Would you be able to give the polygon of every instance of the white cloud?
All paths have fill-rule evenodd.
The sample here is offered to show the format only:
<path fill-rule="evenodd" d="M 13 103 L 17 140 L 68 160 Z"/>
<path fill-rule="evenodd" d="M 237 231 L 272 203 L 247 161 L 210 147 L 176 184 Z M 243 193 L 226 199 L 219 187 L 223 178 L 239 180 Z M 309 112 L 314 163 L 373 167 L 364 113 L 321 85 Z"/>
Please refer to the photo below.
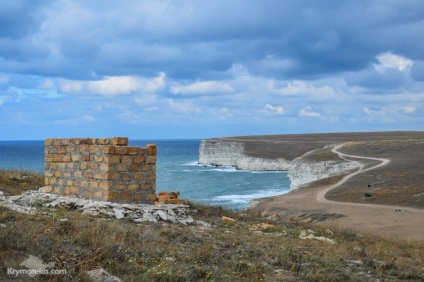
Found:
<path fill-rule="evenodd" d="M 410 106 L 405 106 L 401 108 L 400 109 L 401 113 L 408 114 L 414 113 L 416 111 L 416 107 Z"/>
<path fill-rule="evenodd" d="M 231 86 L 226 83 L 217 81 L 205 81 L 201 82 L 196 82 L 192 84 L 184 85 L 178 85 L 171 87 L 171 92 L 175 94 L 189 95 L 198 94 L 222 94 L 234 92 L 234 90 Z"/>
<path fill-rule="evenodd" d="M 200 107 L 199 107 L 188 102 L 176 102 L 171 99 L 168 99 L 166 100 L 171 111 L 178 113 L 184 113 L 182 114 L 193 113 L 200 113 L 201 111 Z"/>
<path fill-rule="evenodd" d="M 61 82 L 60 90 L 67 93 L 72 92 L 76 92 L 89 91 L 89 92 L 106 96 L 110 96 L 134 93 L 134 92 L 138 91 L 146 93 L 151 93 L 164 88 L 165 84 L 166 76 L 163 72 L 153 79 L 142 78 L 135 76 L 112 76 L 106 77 L 101 80 L 91 81 L 77 81 L 65 80 Z"/>
<path fill-rule="evenodd" d="M 375 69 L 380 72 L 384 72 L 385 67 L 386 68 L 392 68 L 397 69 L 400 71 L 404 71 L 408 69 L 412 66 L 413 62 L 413 61 L 405 57 L 393 54 L 391 52 L 387 52 L 381 54 L 376 57 L 379 62 L 379 64 L 378 65 L 374 64 Z"/>
<path fill-rule="evenodd" d="M 274 113 L 278 115 L 282 115 L 284 114 L 284 110 L 282 106 L 274 106 L 270 104 L 267 104 L 264 108 L 267 112 L 271 112 Z"/>
<path fill-rule="evenodd" d="M 0 84 L 6 84 L 8 83 L 10 79 L 9 76 L 5 75 L 0 75 Z"/>
<path fill-rule="evenodd" d="M 328 86 L 317 87 L 306 83 L 302 81 L 298 80 L 295 80 L 287 83 L 287 86 L 284 88 L 276 88 L 275 82 L 276 81 L 272 80 L 268 82 L 269 87 L 276 90 L 275 91 L 276 93 L 282 95 L 318 95 L 327 96 L 336 94 L 336 92 L 332 87 Z"/>
<path fill-rule="evenodd" d="M 312 111 L 312 110 L 311 106 L 308 106 L 304 108 L 299 111 L 299 115 L 303 117 L 315 117 L 313 118 L 321 117 L 321 115 L 317 112 Z"/>
<path fill-rule="evenodd" d="M 47 79 L 45 80 L 40 84 L 40 88 L 45 89 L 50 89 L 54 87 L 54 83 L 51 79 Z"/>

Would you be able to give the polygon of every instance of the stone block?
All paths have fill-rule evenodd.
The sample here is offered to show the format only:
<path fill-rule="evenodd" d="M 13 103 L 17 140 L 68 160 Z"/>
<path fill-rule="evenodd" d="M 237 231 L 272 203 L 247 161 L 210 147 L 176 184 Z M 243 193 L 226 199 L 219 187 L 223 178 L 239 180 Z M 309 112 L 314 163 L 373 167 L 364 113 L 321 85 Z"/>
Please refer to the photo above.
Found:
<path fill-rule="evenodd" d="M 138 189 L 139 185 L 137 184 L 133 184 L 135 183 L 128 185 L 128 190 L 132 191 L 136 191 Z"/>
<path fill-rule="evenodd" d="M 144 198 L 142 194 L 136 193 L 134 195 L 134 199 L 139 200 L 143 200 Z"/>
<path fill-rule="evenodd" d="M 90 187 L 94 189 L 97 188 L 98 188 L 99 184 L 97 181 L 91 181 L 90 183 Z"/>
<path fill-rule="evenodd" d="M 117 173 L 106 173 L 105 175 L 105 179 L 109 180 L 113 180 L 118 178 L 119 176 L 119 174 Z"/>
<path fill-rule="evenodd" d="M 63 189 L 63 193 L 67 195 L 69 195 L 71 192 L 71 188 L 68 186 L 67 186 Z"/>
<path fill-rule="evenodd" d="M 73 162 L 79 162 L 81 160 L 81 156 L 78 154 L 71 154 L 71 158 Z"/>
<path fill-rule="evenodd" d="M 154 144 L 148 144 L 146 147 L 146 149 L 147 155 L 151 156 L 155 156 L 157 153 L 156 145 Z"/>
<path fill-rule="evenodd" d="M 111 190 L 113 186 L 113 183 L 109 182 L 100 182 L 99 185 L 100 188 L 104 190 Z"/>
<path fill-rule="evenodd" d="M 111 139 L 110 140 L 111 145 L 118 146 L 127 146 L 128 144 L 128 138 L 124 137 L 115 137 Z"/>
<path fill-rule="evenodd" d="M 121 194 L 121 199 L 127 200 L 131 198 L 131 194 L 129 193 L 124 193 L 126 192 L 122 193 Z"/>
<path fill-rule="evenodd" d="M 74 195 L 78 195 L 79 193 L 79 188 L 77 187 L 72 187 L 71 190 L 71 194 Z"/>
<path fill-rule="evenodd" d="M 53 139 L 45 139 L 44 144 L 45 146 L 49 146 L 53 145 Z"/>
<path fill-rule="evenodd" d="M 127 171 L 127 165 L 124 163 L 119 163 L 121 164 L 117 164 L 116 167 L 116 171 L 120 172 L 124 172 Z"/>
<path fill-rule="evenodd" d="M 151 164 L 155 164 L 156 162 L 156 156 L 147 156 L 146 159 L 146 163 Z"/>
<path fill-rule="evenodd" d="M 110 166 L 107 164 L 101 164 L 99 168 L 100 171 L 103 172 L 108 172 L 110 170 Z"/>
<path fill-rule="evenodd" d="M 141 173 L 134 173 L 134 179 L 138 181 L 144 180 L 145 178 L 145 174 Z"/>
<path fill-rule="evenodd" d="M 123 155 L 122 157 L 121 155 L 121 163 L 124 163 L 129 164 L 133 162 L 133 158 L 131 156 L 127 155 Z"/>
<path fill-rule="evenodd" d="M 128 147 L 128 154 L 133 155 L 139 154 L 140 149 L 137 147 Z"/>
<path fill-rule="evenodd" d="M 236 224 L 236 221 L 233 219 L 225 216 L 224 215 L 221 219 L 222 222 L 227 225 L 232 226 Z"/>
<path fill-rule="evenodd" d="M 103 156 L 100 156 L 94 155 L 92 159 L 97 163 L 102 163 L 104 160 Z"/>
<path fill-rule="evenodd" d="M 95 163 L 89 163 L 88 166 L 89 169 L 93 170 L 97 170 L 99 166 L 99 164 Z"/>
<path fill-rule="evenodd" d="M 156 180 L 156 174 L 151 172 L 152 173 L 147 173 L 146 178 L 147 181 L 152 181 Z"/>
<path fill-rule="evenodd" d="M 46 186 L 43 188 L 43 192 L 46 193 L 51 193 L 53 189 L 53 187 L 51 186 Z"/>
<path fill-rule="evenodd" d="M 150 201 L 154 202 L 156 198 L 156 195 L 154 194 L 148 194 L 145 198 L 146 200 L 150 200 Z"/>
<path fill-rule="evenodd" d="M 90 145 L 81 145 L 79 146 L 80 148 L 80 152 L 84 152 L 88 154 L 90 151 Z"/>
<path fill-rule="evenodd" d="M 93 177 L 95 177 L 93 178 L 99 180 L 103 179 L 103 176 L 101 172 L 95 172 Z"/>
<path fill-rule="evenodd" d="M 144 156 L 135 156 L 133 159 L 133 163 L 140 164 L 145 163 L 146 161 L 146 157 Z"/>
<path fill-rule="evenodd" d="M 126 155 L 128 152 L 128 147 L 124 146 L 115 146 L 114 149 L 114 154 L 119 155 Z"/>
<path fill-rule="evenodd" d="M 93 177 L 93 173 L 88 171 L 85 171 L 83 174 L 84 177 L 90 179 L 94 178 Z"/>
<path fill-rule="evenodd" d="M 90 145 L 90 153 L 93 154 L 97 153 L 99 150 L 99 146 L 97 145 Z"/>
<path fill-rule="evenodd" d="M 101 146 L 101 147 L 100 151 L 105 154 L 114 154 L 115 152 L 115 147 L 113 146 Z"/>
<path fill-rule="evenodd" d="M 67 155 L 66 155 L 62 157 L 62 161 L 65 162 L 71 162 L 71 157 Z"/>
<path fill-rule="evenodd" d="M 127 186 L 123 184 L 119 183 L 120 184 L 116 184 L 116 189 L 121 191 L 126 189 Z"/>
<path fill-rule="evenodd" d="M 138 164 L 133 164 L 135 163 L 129 165 L 129 171 L 131 172 L 135 172 L 139 171 L 140 167 Z"/>

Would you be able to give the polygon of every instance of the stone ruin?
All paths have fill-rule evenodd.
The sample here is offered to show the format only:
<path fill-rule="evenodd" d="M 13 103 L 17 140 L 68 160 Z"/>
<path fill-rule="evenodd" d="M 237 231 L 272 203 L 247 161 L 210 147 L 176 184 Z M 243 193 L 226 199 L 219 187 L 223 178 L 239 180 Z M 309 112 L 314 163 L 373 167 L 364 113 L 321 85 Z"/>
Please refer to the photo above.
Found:
<path fill-rule="evenodd" d="M 128 138 L 120 137 L 113 138 L 83 138 L 61 139 L 45 139 L 45 183 L 44 192 L 53 193 L 57 195 L 71 196 L 101 201 L 107 201 L 119 203 L 138 204 L 154 204 L 156 199 L 156 145 L 148 144 L 145 148 L 128 146 Z"/>

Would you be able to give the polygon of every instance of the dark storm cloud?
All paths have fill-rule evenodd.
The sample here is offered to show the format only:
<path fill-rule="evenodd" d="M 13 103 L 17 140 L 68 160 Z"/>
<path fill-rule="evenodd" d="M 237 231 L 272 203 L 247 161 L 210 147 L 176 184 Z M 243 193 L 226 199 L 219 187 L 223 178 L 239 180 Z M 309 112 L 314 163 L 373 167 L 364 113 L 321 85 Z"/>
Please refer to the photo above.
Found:
<path fill-rule="evenodd" d="M 424 29 L 422 18 L 424 11 L 424 1 L 383 0 L 373 1 L 172 1 L 103 1 L 5 1 L 1 6 L 0 55 L 3 59 L 1 71 L 33 72 L 39 75 L 45 74 L 71 78 L 91 79 L 94 75 L 124 75 L 135 74 L 150 75 L 162 71 L 175 78 L 210 78 L 226 71 L 234 64 L 244 64 L 253 74 L 285 78 L 312 78 L 347 71 L 353 71 L 365 68 L 382 52 L 390 51 L 413 59 L 422 58 L 424 39 L 418 31 Z M 42 64 L 33 58 L 43 59 Z"/>

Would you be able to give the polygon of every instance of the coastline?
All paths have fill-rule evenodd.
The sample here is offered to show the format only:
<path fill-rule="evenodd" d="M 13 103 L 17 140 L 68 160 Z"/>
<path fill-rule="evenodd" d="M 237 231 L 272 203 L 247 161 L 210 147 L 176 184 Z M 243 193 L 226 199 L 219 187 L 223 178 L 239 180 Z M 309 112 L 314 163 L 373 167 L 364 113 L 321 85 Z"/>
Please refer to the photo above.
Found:
<path fill-rule="evenodd" d="M 316 173 L 321 177 L 311 178 L 286 194 L 265 198 L 252 200 L 248 210 L 252 214 L 260 214 L 266 217 L 285 217 L 293 221 L 310 222 L 346 228 L 351 228 L 364 232 L 402 239 L 424 240 L 424 232 L 423 215 L 424 211 L 422 187 L 420 180 L 424 174 L 418 169 L 420 161 L 424 158 L 424 132 L 407 133 L 403 132 L 391 133 L 371 133 L 360 136 L 349 136 L 343 133 L 341 139 L 334 135 L 319 135 L 325 139 L 313 144 L 321 147 L 306 152 L 291 150 L 290 154 L 294 155 L 302 153 L 301 156 L 291 158 L 291 162 L 300 157 L 300 163 L 294 170 L 300 178 Z M 269 158 L 272 149 L 270 144 L 285 143 L 291 149 L 296 148 L 292 142 L 284 140 L 287 136 L 256 137 L 252 136 L 213 139 L 213 141 L 244 143 L 244 154 L 250 157 L 261 158 L 261 147 L 267 147 L 263 156 Z M 335 157 L 352 165 L 346 169 L 339 169 L 335 174 L 319 175 L 321 170 L 331 170 Z M 286 155 L 284 151 L 277 151 L 285 146 L 276 146 L 273 154 L 274 160 Z M 343 150 L 349 152 L 337 154 L 336 150 L 344 143 Z M 310 143 L 303 147 L 308 147 L 312 141 L 304 139 L 300 142 Z M 318 167 L 316 163 L 327 163 Z M 316 170 L 310 170 L 315 164 Z M 364 196 L 369 191 L 370 197 Z"/>

